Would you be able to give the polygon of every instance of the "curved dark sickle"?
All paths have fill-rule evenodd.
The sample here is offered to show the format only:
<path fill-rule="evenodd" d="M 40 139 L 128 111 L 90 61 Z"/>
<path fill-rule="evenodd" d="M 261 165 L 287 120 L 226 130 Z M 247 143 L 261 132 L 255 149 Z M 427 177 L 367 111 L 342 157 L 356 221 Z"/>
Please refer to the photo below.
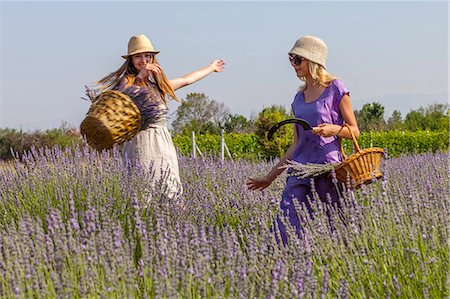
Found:
<path fill-rule="evenodd" d="M 298 124 L 302 126 L 304 130 L 312 130 L 312 128 L 310 124 L 305 120 L 300 118 L 290 118 L 292 119 L 287 119 L 283 121 L 279 122 L 270 128 L 268 132 L 267 138 L 270 140 L 271 140 L 274 133 L 283 125 L 293 123 Z"/>

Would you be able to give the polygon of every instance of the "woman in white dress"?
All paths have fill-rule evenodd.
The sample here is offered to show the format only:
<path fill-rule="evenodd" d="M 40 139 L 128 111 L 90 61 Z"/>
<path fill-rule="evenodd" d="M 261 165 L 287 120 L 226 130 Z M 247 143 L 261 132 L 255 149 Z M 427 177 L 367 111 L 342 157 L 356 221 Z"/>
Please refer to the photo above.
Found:
<path fill-rule="evenodd" d="M 98 83 L 102 85 L 102 89 L 113 89 L 129 93 L 131 89 L 133 94 L 139 93 L 142 97 L 130 97 L 139 100 L 137 104 L 141 112 L 142 122 L 141 129 L 137 135 L 123 146 L 123 159 L 133 167 L 139 166 L 151 175 L 153 186 L 158 185 L 165 189 L 166 196 L 170 198 L 176 198 L 182 194 L 182 185 L 180 181 L 177 154 L 170 134 L 167 128 L 166 118 L 168 110 L 167 104 L 168 98 L 177 99 L 174 91 L 197 81 L 214 72 L 222 72 L 225 64 L 223 60 L 215 60 L 207 66 L 178 78 L 170 80 L 166 77 L 155 56 L 160 52 L 154 49 L 153 45 L 144 34 L 131 37 L 128 44 L 128 53 L 122 56 L 126 61 L 118 70 L 103 78 Z"/>

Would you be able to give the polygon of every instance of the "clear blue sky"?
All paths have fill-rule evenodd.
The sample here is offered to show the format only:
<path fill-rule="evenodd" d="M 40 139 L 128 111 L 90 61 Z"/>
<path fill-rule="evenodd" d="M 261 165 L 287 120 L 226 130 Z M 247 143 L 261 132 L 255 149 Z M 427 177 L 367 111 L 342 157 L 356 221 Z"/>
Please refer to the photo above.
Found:
<path fill-rule="evenodd" d="M 287 54 L 298 37 L 308 34 L 319 36 L 327 42 L 329 49 L 328 70 L 342 79 L 349 90 L 354 109 L 360 109 L 365 103 L 379 101 L 386 107 L 386 118 L 395 110 L 400 110 L 403 117 L 411 110 L 437 102 L 448 103 L 449 64 L 448 45 L 448 2 L 407 2 L 403 1 L 377 2 L 356 1 L 350 2 L 255 2 L 113 2 L 109 1 L 91 2 L 80 1 L 74 2 L 0 1 L 1 15 L 1 34 L 0 127 L 21 128 L 25 130 L 44 129 L 59 127 L 63 121 L 73 126 L 79 126 L 90 104 L 80 98 L 84 95 L 84 87 L 118 68 L 124 60 L 119 56 L 125 54 L 129 38 L 136 34 L 146 34 L 161 52 L 158 57 L 169 78 L 177 77 L 206 65 L 216 58 L 223 58 L 227 63 L 225 72 L 213 74 L 201 81 L 177 91 L 178 97 L 183 98 L 190 92 L 203 92 L 215 101 L 224 103 L 232 113 L 252 117 L 273 103 L 289 107 L 300 84 L 289 64 Z M 179 104 L 171 103 L 170 108 L 174 113 Z"/>

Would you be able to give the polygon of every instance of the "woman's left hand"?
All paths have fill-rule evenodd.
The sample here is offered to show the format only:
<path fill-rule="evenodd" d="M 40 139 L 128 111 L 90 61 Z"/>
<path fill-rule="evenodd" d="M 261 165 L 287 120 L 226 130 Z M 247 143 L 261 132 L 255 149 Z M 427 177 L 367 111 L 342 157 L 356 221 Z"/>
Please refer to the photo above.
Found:
<path fill-rule="evenodd" d="M 324 124 L 320 124 L 312 129 L 313 134 L 318 135 L 322 137 L 329 137 L 333 136 L 338 135 L 342 127 L 338 125 L 330 124 L 322 123 Z"/>
<path fill-rule="evenodd" d="M 161 67 L 161 66 L 155 63 L 147 63 L 145 67 L 145 68 L 148 72 L 152 72 L 156 74 L 160 74 L 162 72 Z"/>
<path fill-rule="evenodd" d="M 210 65 L 212 68 L 214 72 L 222 72 L 224 69 L 225 64 L 224 60 L 220 60 L 222 59 L 218 60 L 214 60 Z"/>

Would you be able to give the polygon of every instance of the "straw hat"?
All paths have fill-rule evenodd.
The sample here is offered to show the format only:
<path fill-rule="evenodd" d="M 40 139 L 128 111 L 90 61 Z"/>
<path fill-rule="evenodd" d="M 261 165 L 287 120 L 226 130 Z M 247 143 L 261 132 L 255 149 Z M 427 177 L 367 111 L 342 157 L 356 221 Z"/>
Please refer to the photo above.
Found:
<path fill-rule="evenodd" d="M 129 54 L 121 56 L 125 59 L 132 55 L 140 53 L 150 52 L 154 54 L 158 54 L 160 52 L 159 50 L 155 50 L 151 42 L 144 34 L 140 34 L 140 35 L 133 36 L 129 41 L 128 46 L 128 53 Z"/>
<path fill-rule="evenodd" d="M 293 54 L 298 55 L 308 60 L 319 64 L 326 68 L 327 49 L 328 50 L 327 46 L 323 40 L 319 38 L 312 36 L 306 35 L 298 39 L 289 53 L 289 54 Z"/>

